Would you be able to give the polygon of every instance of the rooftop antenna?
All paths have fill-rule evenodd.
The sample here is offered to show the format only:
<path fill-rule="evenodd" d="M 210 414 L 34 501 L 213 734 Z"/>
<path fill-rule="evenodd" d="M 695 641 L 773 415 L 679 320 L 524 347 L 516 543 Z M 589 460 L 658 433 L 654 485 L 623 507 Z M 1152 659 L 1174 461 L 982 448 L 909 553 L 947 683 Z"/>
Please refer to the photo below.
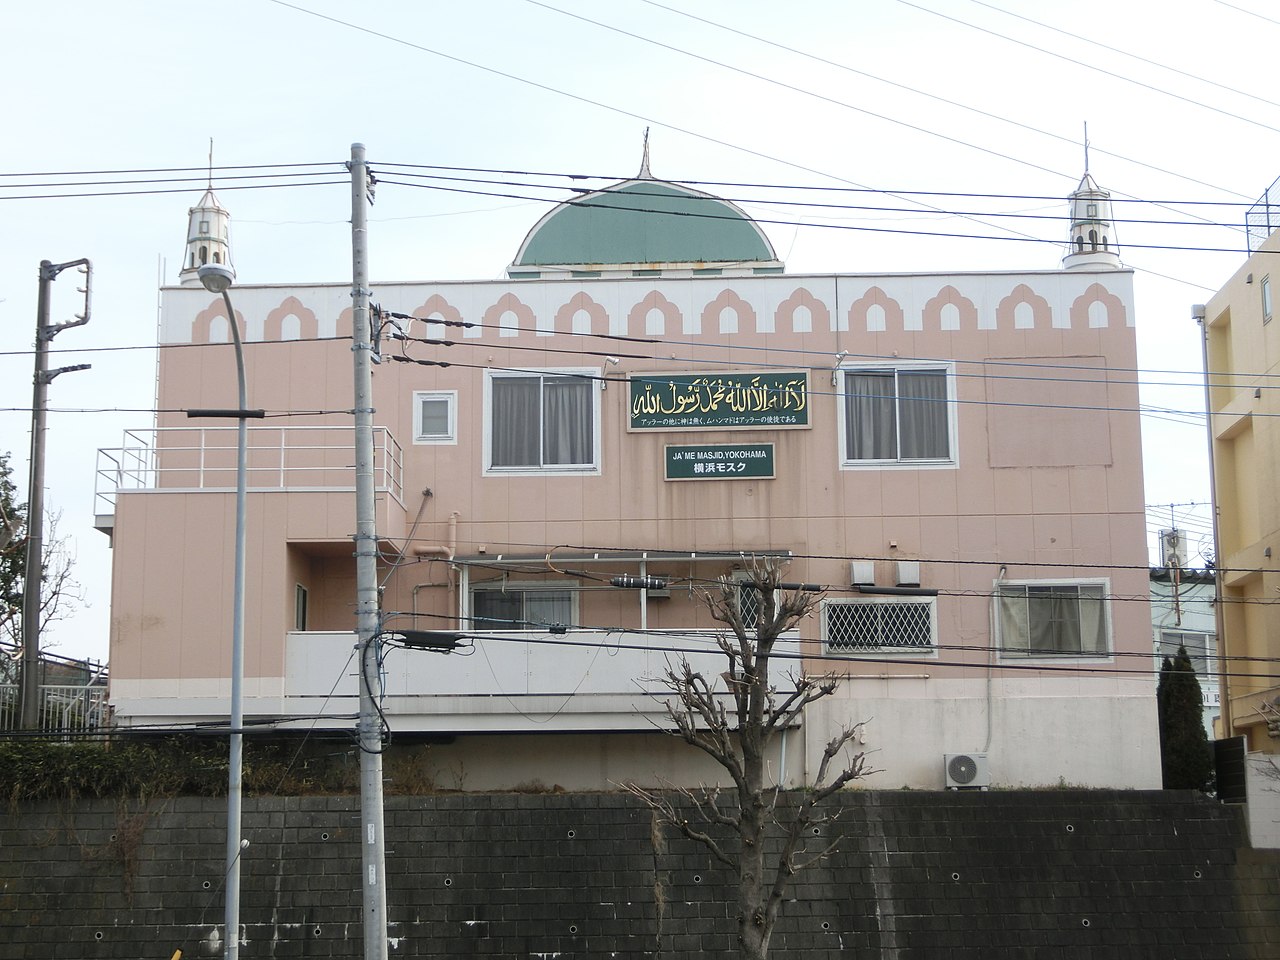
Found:
<path fill-rule="evenodd" d="M 642 164 L 636 179 L 653 179 L 649 166 L 649 132 L 650 128 L 646 127 L 644 131 L 643 140 L 643 145 Z"/>

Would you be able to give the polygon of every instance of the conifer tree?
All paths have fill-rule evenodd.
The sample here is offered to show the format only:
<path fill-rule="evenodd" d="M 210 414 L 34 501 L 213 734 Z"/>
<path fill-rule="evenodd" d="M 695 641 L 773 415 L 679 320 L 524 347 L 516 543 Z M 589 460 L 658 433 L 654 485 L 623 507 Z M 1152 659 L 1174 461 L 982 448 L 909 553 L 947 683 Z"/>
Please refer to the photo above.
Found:
<path fill-rule="evenodd" d="M 1164 789 L 1208 789 L 1212 774 L 1212 756 L 1203 720 L 1203 705 L 1201 689 L 1185 646 L 1181 646 L 1173 660 L 1165 658 L 1157 690 L 1157 699 Z"/>

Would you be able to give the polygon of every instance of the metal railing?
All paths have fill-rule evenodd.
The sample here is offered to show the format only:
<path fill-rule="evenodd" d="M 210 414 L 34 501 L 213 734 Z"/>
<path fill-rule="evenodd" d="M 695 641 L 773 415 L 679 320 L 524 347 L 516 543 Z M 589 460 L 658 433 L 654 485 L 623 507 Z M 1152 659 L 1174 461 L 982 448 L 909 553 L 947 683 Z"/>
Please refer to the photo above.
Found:
<path fill-rule="evenodd" d="M 1249 254 L 1256 252 L 1276 228 L 1280 228 L 1280 179 L 1277 179 L 1246 212 L 1245 221 Z"/>
<path fill-rule="evenodd" d="M 95 515 L 113 515 L 116 495 L 121 490 L 226 491 L 235 490 L 237 427 L 192 427 L 125 430 L 122 447 L 99 449 L 95 481 Z M 325 426 L 249 427 L 246 469 L 248 490 L 355 490 L 354 454 L 351 427 Z M 374 427 L 374 469 L 376 489 L 389 494 L 403 505 L 402 448 L 386 427 Z"/>
<path fill-rule="evenodd" d="M 74 685 L 41 685 L 40 689 L 39 730 L 46 733 L 73 732 L 102 729 L 108 725 L 109 715 L 106 687 L 99 685 L 90 686 Z M 0 684 L 0 730 L 20 729 L 20 688 L 18 684 Z"/>

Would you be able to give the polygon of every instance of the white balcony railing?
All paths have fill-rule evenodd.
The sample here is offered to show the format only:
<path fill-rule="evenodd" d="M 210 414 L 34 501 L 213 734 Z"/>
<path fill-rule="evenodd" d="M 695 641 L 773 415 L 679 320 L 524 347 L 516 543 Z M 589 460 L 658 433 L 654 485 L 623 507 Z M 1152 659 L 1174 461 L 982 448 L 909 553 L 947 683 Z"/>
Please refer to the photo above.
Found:
<path fill-rule="evenodd" d="M 116 494 L 121 491 L 162 490 L 171 492 L 200 491 L 229 491 L 235 488 L 237 449 L 236 426 L 192 427 L 127 430 L 121 447 L 99 449 L 95 482 L 95 516 L 114 515 Z M 248 427 L 246 474 L 248 490 L 355 490 L 353 431 L 349 426 L 320 426 Z M 374 427 L 374 461 L 375 487 L 403 504 L 402 450 L 387 428 Z"/>

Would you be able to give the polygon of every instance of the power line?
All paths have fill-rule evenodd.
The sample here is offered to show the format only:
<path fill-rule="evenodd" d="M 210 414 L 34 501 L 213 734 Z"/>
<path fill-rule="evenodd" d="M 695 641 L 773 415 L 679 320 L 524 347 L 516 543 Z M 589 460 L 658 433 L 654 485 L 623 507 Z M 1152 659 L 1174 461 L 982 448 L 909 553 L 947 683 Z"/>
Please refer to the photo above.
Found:
<path fill-rule="evenodd" d="M 402 186 L 448 193 L 533 201 L 541 203 L 643 213 L 673 217 L 717 220 L 740 221 L 741 217 L 734 215 L 660 209 L 614 203 L 598 203 L 584 199 L 558 200 L 524 194 L 401 181 L 383 177 L 378 182 L 383 185 Z M 791 220 L 753 217 L 753 222 L 761 224 L 919 237 L 1047 244 L 1063 247 L 1067 246 L 1066 238 L 1051 239 L 1033 236 L 996 225 L 986 224 L 1005 231 L 1010 235 L 968 234 L 952 232 L 902 229 L 838 223 L 806 222 Z M 1243 251 L 1236 247 L 1191 246 L 1168 244 L 1149 244 L 1126 242 L 1121 245 L 1124 249 L 1239 254 Z M 974 219 L 958 214 L 961 219 Z M 945 210 L 934 210 L 945 215 Z"/>
<path fill-rule="evenodd" d="M 1130 52 L 1051 25 L 1039 20 L 997 6 L 982 0 L 969 0 L 971 3 L 1059 34 L 1175 74 L 1258 102 L 1270 106 L 1280 108 L 1280 103 L 1252 93 L 1217 82 L 1199 74 L 1179 69 L 1164 62 L 1150 59 Z"/>
<path fill-rule="evenodd" d="M 640 0 L 646 4 L 809 59 L 860 76 L 960 109 L 1065 143 L 1080 146 L 1075 139 L 1057 134 L 990 112 L 891 80 L 815 54 L 782 44 L 772 40 L 651 0 Z M 1248 199 L 1246 195 L 1201 180 L 1100 148 L 1095 148 L 1096 153 L 1133 164 L 1137 166 Z"/>
<path fill-rule="evenodd" d="M 838 663 L 850 668 L 866 663 L 914 666 L 918 668 L 941 667 L 981 670 L 1035 671 L 1055 673 L 1154 676 L 1160 672 L 1156 667 L 1105 666 L 1097 663 L 1048 664 L 1041 661 L 1022 663 L 1006 660 L 946 660 L 927 654 L 900 654 L 896 656 L 883 654 L 814 652 L 793 654 L 775 649 L 770 658 L 779 661 Z M 560 636 L 504 636 L 500 634 L 485 634 L 471 638 L 475 640 L 566 647 L 607 648 L 671 654 L 725 656 L 718 647 L 681 647 L 668 644 L 649 644 L 569 639 L 570 635 Z M 591 632 L 656 634 L 627 628 L 601 628 L 586 626 L 572 628 Z M 1280 678 L 1280 674 L 1218 673 L 1217 676 L 1237 676 L 1252 679 Z M 454 621 L 451 615 L 418 612 L 413 616 Z M 951 647 L 940 644 L 929 648 L 929 653 L 936 653 Z M 1100 656 L 1110 659 L 1118 651 L 1110 651 Z M 1095 659 L 1085 655 L 1070 655 L 1085 660 Z M 670 694 L 655 692 L 651 695 L 659 698 Z M 687 635 L 679 639 L 687 641 L 695 638 Z M 1155 657 L 1154 650 L 1143 657 Z M 563 696 L 563 691 L 547 695 Z"/>
<path fill-rule="evenodd" d="M 516 560 L 531 561 L 551 551 L 574 551 L 569 555 L 581 561 L 581 555 L 603 558 L 615 556 L 622 560 L 639 560 L 642 554 L 659 554 L 647 558 L 647 562 L 677 565 L 690 563 L 690 557 L 723 559 L 726 563 L 747 558 L 756 553 L 770 553 L 770 548 L 748 549 L 709 549 L 667 544 L 662 546 L 579 544 L 568 543 L 553 545 L 486 538 L 484 542 L 495 559 L 479 564 L 487 567 L 499 562 L 498 557 L 504 556 L 509 564 Z M 813 560 L 841 562 L 866 561 L 892 562 L 910 560 L 939 566 L 1004 568 L 1027 567 L 1060 570 L 1151 571 L 1150 564 L 1104 563 L 1053 561 L 1004 557 L 972 559 L 908 556 L 900 552 L 893 555 L 862 553 L 845 554 L 797 553 L 788 551 L 786 560 Z M 1237 568 L 1217 567 L 1221 573 L 1268 574 L 1280 572 L 1259 568 Z M 530 552 L 522 555 L 510 555 L 498 547 Z M 526 564 L 510 567 L 509 572 L 517 569 L 529 571 Z M 386 541 L 395 542 L 401 538 L 383 537 Z M 825 517 L 815 516 L 808 519 L 821 521 Z M 1135 510 L 1126 515 L 1138 515 L 1141 511 Z M 892 517 L 886 519 L 916 519 Z"/>
<path fill-rule="evenodd" d="M 909 0 L 896 0 L 901 4 L 931 15 L 1028 49 L 1039 53 L 1141 88 L 1154 93 L 1276 133 L 1280 133 L 1280 129 L 1251 118 L 1175 93 L 1167 89 L 1144 83 L 1135 79 L 1035 45 L 941 12 L 920 5 Z"/>
<path fill-rule="evenodd" d="M 830 186 L 806 184 L 781 184 L 752 181 L 680 180 L 682 185 L 700 187 L 723 187 L 827 193 L 873 194 L 975 199 L 993 199 L 1066 203 L 1064 194 L 1022 194 L 877 188 L 862 186 Z M 636 179 L 631 176 L 604 175 L 553 171 L 392 162 L 379 160 L 376 165 L 381 169 L 398 168 L 527 177 L 549 177 L 577 181 L 597 180 L 607 184 Z M 1247 202 L 1176 199 L 1146 199 L 1113 194 L 1112 204 L 1134 204 L 1219 207 L 1248 209 L 1256 206 L 1256 199 Z"/>
<path fill-rule="evenodd" d="M 753 197 L 700 195 L 691 194 L 683 199 L 709 206 L 727 201 L 747 206 L 778 206 L 863 213 L 912 213 L 930 216 L 941 215 L 962 218 L 984 217 L 1002 219 L 1042 220 L 1060 224 L 1073 222 L 1070 211 L 1052 214 L 933 208 L 925 212 L 915 208 Z M 520 187 L 541 190 L 571 191 L 580 194 L 583 199 L 605 194 L 606 190 L 563 186 L 559 184 L 487 178 L 448 176 L 439 174 L 399 172 L 396 176 L 411 176 L 419 179 L 483 185 Z M 1118 225 L 1155 225 L 1160 226 L 1215 227 L 1243 232 L 1243 224 L 1228 223 L 1199 217 L 1193 220 L 1143 219 L 1132 217 L 1112 217 L 1111 222 Z M 641 188 L 629 188 L 625 197 L 651 197 L 657 199 L 669 199 L 671 194 L 645 190 Z M 1026 199 L 1053 199 L 1066 210 L 1068 197 Z M 569 202 L 556 198 L 531 198 L 553 203 Z M 379 168 L 385 171 L 388 166 L 380 163 Z M 1150 201 L 1134 201 L 1149 205 Z M 644 212 L 669 212 L 653 210 Z"/>
<path fill-rule="evenodd" d="M 181 188 L 83 192 L 69 193 L 23 194 L 8 196 L 0 195 L 0 201 L 67 199 L 126 196 L 147 196 L 183 193 L 188 194 L 192 192 L 190 186 Z M 248 185 L 235 185 L 218 188 L 227 191 L 239 191 L 265 189 L 282 189 L 294 187 L 349 185 L 349 178 L 336 180 Z"/>

